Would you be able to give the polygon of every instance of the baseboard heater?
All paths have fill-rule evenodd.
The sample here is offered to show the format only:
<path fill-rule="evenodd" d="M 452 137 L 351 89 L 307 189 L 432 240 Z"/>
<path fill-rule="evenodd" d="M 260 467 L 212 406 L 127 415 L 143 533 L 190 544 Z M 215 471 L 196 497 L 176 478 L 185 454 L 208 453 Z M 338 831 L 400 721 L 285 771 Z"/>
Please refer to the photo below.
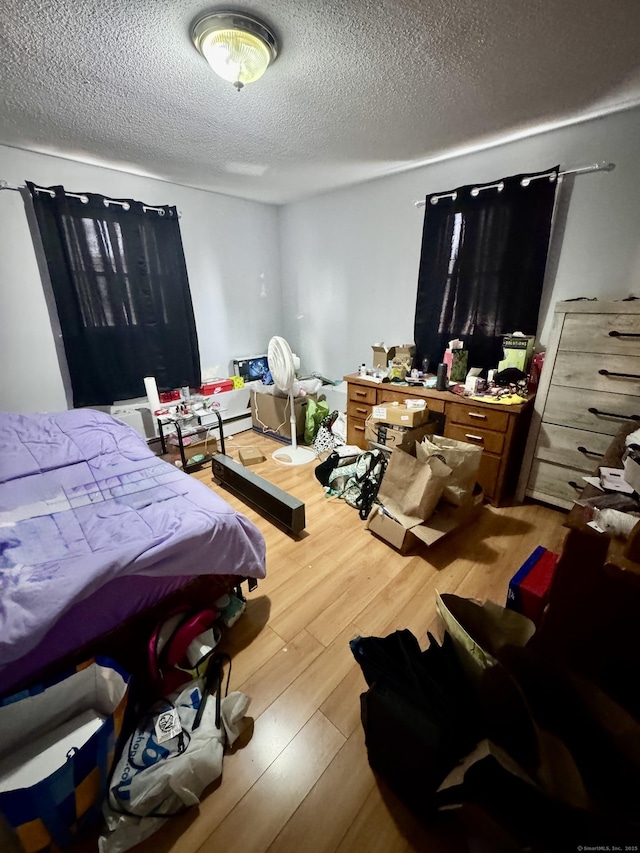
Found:
<path fill-rule="evenodd" d="M 212 472 L 214 479 L 251 505 L 270 520 L 297 535 L 305 529 L 305 504 L 299 500 L 243 466 L 227 455 L 217 454 L 212 458 Z"/>

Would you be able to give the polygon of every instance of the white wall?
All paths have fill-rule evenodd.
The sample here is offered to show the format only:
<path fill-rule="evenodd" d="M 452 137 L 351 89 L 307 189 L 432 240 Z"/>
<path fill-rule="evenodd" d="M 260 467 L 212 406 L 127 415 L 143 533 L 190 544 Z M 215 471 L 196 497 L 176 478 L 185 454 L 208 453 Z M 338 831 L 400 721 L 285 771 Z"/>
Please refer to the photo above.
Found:
<path fill-rule="evenodd" d="M 175 204 L 182 213 L 180 223 L 197 324 L 203 368 L 216 367 L 226 375 L 232 357 L 263 353 L 272 334 L 284 334 L 302 360 L 302 372 L 317 370 L 336 380 L 370 359 L 370 344 L 383 339 L 388 345 L 412 340 L 423 214 L 412 203 L 430 192 L 444 191 L 463 184 L 489 181 L 506 175 L 540 170 L 559 162 L 564 169 L 603 160 L 616 163 L 614 172 L 579 176 L 567 182 L 561 192 L 558 223 L 551 250 L 539 329 L 540 342 L 545 344 L 549 329 L 549 313 L 556 300 L 584 296 L 617 299 L 640 291 L 640 108 L 362 184 L 281 208 L 236 199 L 98 167 L 0 146 L 0 177 L 15 185 L 28 179 L 44 185 L 63 184 L 68 190 L 135 198 L 151 204 Z M 52 327 L 21 194 L 3 190 L 0 201 L 0 409 L 24 411 L 63 409 L 67 401 Z"/>
<path fill-rule="evenodd" d="M 301 358 L 304 371 L 317 370 L 334 379 L 355 370 L 361 362 L 371 363 L 371 343 L 382 340 L 388 345 L 412 341 L 421 238 L 424 212 L 415 208 L 413 202 L 427 194 L 523 172 L 534 172 L 559 163 L 564 169 L 602 161 L 614 162 L 615 171 L 566 178 L 558 203 L 558 223 L 551 246 L 539 328 L 539 343 L 544 346 L 549 332 L 549 313 L 557 300 L 582 296 L 617 299 L 640 293 L 640 108 L 452 159 L 280 208 L 285 334 Z"/>
<path fill-rule="evenodd" d="M 217 365 L 220 375 L 228 375 L 233 357 L 265 353 L 269 338 L 280 325 L 282 310 L 280 279 L 277 208 L 58 158 L 0 146 L 0 178 L 15 186 L 30 180 L 45 186 L 61 184 L 71 191 L 85 191 L 140 200 L 152 205 L 172 204 L 181 212 L 180 225 L 194 308 L 203 370 Z M 1 191 L 0 200 L 0 411 L 53 411 L 68 408 L 61 367 L 57 354 L 55 331 L 51 323 L 22 196 L 19 192 Z"/>

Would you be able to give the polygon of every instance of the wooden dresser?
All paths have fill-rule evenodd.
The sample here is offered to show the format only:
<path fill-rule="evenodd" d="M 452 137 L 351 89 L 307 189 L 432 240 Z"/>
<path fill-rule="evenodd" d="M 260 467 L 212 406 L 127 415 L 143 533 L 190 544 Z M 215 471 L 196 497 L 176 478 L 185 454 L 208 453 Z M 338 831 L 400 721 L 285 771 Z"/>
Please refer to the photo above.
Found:
<path fill-rule="evenodd" d="M 414 398 L 425 399 L 427 407 L 435 416 L 441 416 L 444 436 L 473 443 L 484 448 L 478 479 L 489 502 L 498 507 L 512 496 L 518 476 L 532 408 L 533 397 L 526 403 L 510 406 L 478 401 L 451 393 L 418 387 L 378 384 L 353 374 L 343 377 L 348 384 L 347 442 L 366 449 L 365 422 L 374 405 Z"/>
<path fill-rule="evenodd" d="M 640 300 L 625 302 L 578 301 L 558 303 L 536 400 L 517 495 L 521 499 L 525 495 L 569 510 L 584 487 L 583 475 L 592 473 L 622 425 L 634 421 L 640 426 Z"/>
<path fill-rule="evenodd" d="M 640 718 L 640 696 L 635 678 L 629 676 L 638 672 L 640 665 L 640 647 L 637 641 L 637 624 L 640 605 L 640 531 L 634 529 L 629 540 L 598 533 L 588 526 L 590 516 L 587 508 L 576 504 L 567 515 L 564 526 L 569 529 L 551 587 L 549 604 L 531 645 L 534 651 L 552 655 L 554 661 L 568 666 L 595 683 Z M 627 434 L 637 428 L 637 424 L 627 423 L 611 436 L 603 457 L 592 466 L 590 473 L 596 475 L 600 464 L 616 468 L 621 467 Z M 587 498 L 603 497 L 604 493 L 595 487 L 583 483 L 584 487 L 576 497 Z M 640 511 L 640 500 L 636 500 L 635 512 Z"/>

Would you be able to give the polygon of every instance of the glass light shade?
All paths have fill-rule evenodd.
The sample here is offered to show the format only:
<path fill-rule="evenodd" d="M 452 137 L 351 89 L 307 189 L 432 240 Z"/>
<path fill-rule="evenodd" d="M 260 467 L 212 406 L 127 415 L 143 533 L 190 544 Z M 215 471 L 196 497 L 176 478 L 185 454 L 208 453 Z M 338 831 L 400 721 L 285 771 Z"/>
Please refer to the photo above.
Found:
<path fill-rule="evenodd" d="M 246 84 L 258 80 L 276 57 L 278 51 L 275 37 L 268 27 L 256 19 L 242 13 L 230 12 L 216 12 L 199 19 L 192 27 L 192 38 L 196 47 L 220 77 L 232 83 L 239 90 Z"/>
<path fill-rule="evenodd" d="M 270 54 L 265 44 L 257 37 L 249 33 L 236 30 L 221 30 L 211 34 L 203 41 L 202 52 L 214 71 L 222 78 L 235 84 L 239 83 L 243 85 L 258 80 L 264 73 L 270 62 Z"/>

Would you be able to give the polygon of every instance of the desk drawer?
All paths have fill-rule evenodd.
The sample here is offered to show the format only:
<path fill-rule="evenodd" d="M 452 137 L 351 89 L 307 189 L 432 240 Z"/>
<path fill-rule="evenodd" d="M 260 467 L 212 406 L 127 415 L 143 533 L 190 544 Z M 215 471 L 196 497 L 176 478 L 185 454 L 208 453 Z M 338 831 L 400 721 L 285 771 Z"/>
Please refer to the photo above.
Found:
<path fill-rule="evenodd" d="M 581 314 L 567 315 L 564 323 L 559 347 L 560 351 L 571 351 L 581 353 L 605 353 L 623 356 L 638 355 L 640 348 L 640 314 Z"/>
<path fill-rule="evenodd" d="M 552 424 L 542 423 L 538 437 L 535 454 L 538 459 L 563 465 L 567 465 L 590 474 L 597 468 L 611 443 L 611 436 Z"/>
<path fill-rule="evenodd" d="M 365 437 L 365 422 L 361 420 L 348 417 L 347 424 L 347 444 L 358 446 L 365 450 L 368 446 Z"/>
<path fill-rule="evenodd" d="M 498 432 L 494 432 L 484 429 L 478 429 L 475 424 L 470 427 L 454 424 L 447 420 L 445 431 L 445 436 L 451 438 L 470 443 L 481 447 L 489 453 L 500 455 L 502 452 L 504 444 L 504 435 Z"/>
<path fill-rule="evenodd" d="M 497 484 L 502 460 L 498 457 L 490 455 L 483 451 L 481 458 L 477 480 L 482 487 L 484 494 L 487 499 L 493 499 L 496 494 Z"/>
<path fill-rule="evenodd" d="M 356 384 L 350 383 L 348 384 L 349 396 L 349 401 L 353 401 L 361 403 L 365 403 L 371 405 L 375 405 L 376 401 L 376 394 L 377 390 L 375 386 L 370 387 L 366 387 Z"/>
<path fill-rule="evenodd" d="M 446 410 L 447 421 L 474 428 L 470 432 L 476 433 L 480 429 L 487 429 L 505 433 L 508 426 L 509 414 L 506 412 L 478 406 L 471 404 L 467 405 L 460 403 L 448 403 Z"/>
<path fill-rule="evenodd" d="M 366 403 L 352 400 L 349 400 L 347 406 L 347 416 L 350 421 L 351 419 L 365 421 L 367 417 L 371 414 L 372 406 Z"/>
<path fill-rule="evenodd" d="M 554 366 L 553 381 L 555 385 L 584 389 L 590 392 L 603 392 L 634 396 L 640 396 L 640 356 L 625 356 L 576 353 L 568 352 L 559 352 Z"/>
<path fill-rule="evenodd" d="M 570 388 L 552 384 L 549 390 L 543 417 L 544 422 L 578 428 L 612 436 L 616 435 L 623 424 L 637 419 L 640 427 L 640 400 L 635 396 L 603 392 L 585 393 L 583 389 Z"/>
<path fill-rule="evenodd" d="M 441 413 L 445 411 L 445 404 L 443 400 L 435 398 L 429 398 L 424 396 L 411 393 L 412 388 L 407 388 L 403 390 L 387 390 L 387 388 L 378 389 L 377 396 L 377 405 L 381 405 L 387 402 L 396 402 L 404 404 L 407 399 L 421 399 L 425 401 L 427 409 L 433 412 Z"/>

